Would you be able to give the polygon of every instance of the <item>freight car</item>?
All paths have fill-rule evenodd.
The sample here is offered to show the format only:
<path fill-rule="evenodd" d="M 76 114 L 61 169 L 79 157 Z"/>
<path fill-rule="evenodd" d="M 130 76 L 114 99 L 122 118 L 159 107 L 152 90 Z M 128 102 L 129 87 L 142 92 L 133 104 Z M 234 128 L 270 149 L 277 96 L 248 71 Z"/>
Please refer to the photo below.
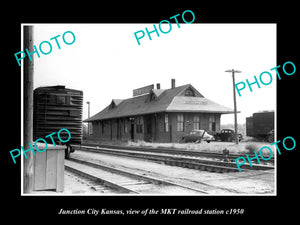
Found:
<path fill-rule="evenodd" d="M 247 136 L 254 137 L 258 139 L 259 140 L 266 140 L 270 142 L 274 142 L 274 111 L 262 111 L 264 112 L 259 112 L 255 113 L 250 117 L 246 117 L 246 132 Z"/>
<path fill-rule="evenodd" d="M 83 92 L 79 90 L 69 89 L 65 88 L 65 86 L 57 85 L 59 86 L 53 86 L 41 87 L 34 89 L 34 99 L 33 122 L 33 132 L 34 140 L 45 136 L 64 128 L 68 129 L 71 133 L 71 137 L 70 141 L 66 143 L 65 155 L 67 159 L 70 155 L 70 153 L 75 151 L 71 144 L 81 144 L 82 138 L 82 118 L 83 96 Z M 55 143 L 59 143 L 57 136 L 53 135 Z M 62 140 L 67 137 L 62 136 Z"/>

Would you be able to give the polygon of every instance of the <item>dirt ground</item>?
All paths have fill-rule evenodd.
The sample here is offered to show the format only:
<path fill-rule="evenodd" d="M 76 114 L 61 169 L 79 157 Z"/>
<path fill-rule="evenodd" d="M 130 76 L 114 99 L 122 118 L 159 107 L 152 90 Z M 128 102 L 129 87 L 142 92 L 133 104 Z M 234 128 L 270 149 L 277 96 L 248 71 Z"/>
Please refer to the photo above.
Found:
<path fill-rule="evenodd" d="M 80 151 L 79 150 L 72 154 L 73 157 L 78 157 L 95 162 L 99 162 L 116 168 L 135 173 L 159 178 L 174 182 L 206 191 L 211 195 L 275 195 L 276 191 L 275 185 L 276 181 L 274 170 L 255 170 L 246 172 L 216 173 L 172 166 L 140 159 L 135 159 L 95 153 Z M 54 195 L 116 195 L 113 193 L 96 191 L 92 184 L 88 184 L 83 178 L 79 178 L 75 175 L 65 172 L 65 188 L 64 192 L 60 193 L 46 191 L 38 192 L 34 194 L 41 195 L 47 194 Z M 171 191 L 170 191 L 170 195 L 179 195 Z"/>
<path fill-rule="evenodd" d="M 213 195 L 274 195 L 276 191 L 275 185 L 276 183 L 275 170 L 267 170 L 265 171 L 259 170 L 244 172 L 227 173 L 223 174 L 177 167 L 148 161 L 102 154 L 85 152 L 77 150 L 71 155 L 85 158 L 88 160 L 98 161 L 105 164 L 134 172 L 164 179 L 204 190 Z M 116 144 L 121 145 L 141 147 L 166 148 L 171 148 L 185 150 L 199 151 L 218 152 L 222 153 L 225 148 L 229 150 L 231 154 L 237 153 L 242 154 L 247 154 L 254 150 L 257 151 L 264 146 L 269 146 L 269 143 L 259 142 L 242 142 L 237 145 L 231 142 L 191 143 L 157 143 L 135 142 L 122 142 Z M 113 194 L 108 191 L 95 189 L 94 185 L 81 178 L 69 172 L 65 171 L 65 187 L 63 192 L 56 193 L 55 190 L 38 191 L 34 191 L 32 195 L 92 195 Z M 263 155 L 270 155 L 268 151 Z M 100 144 L 110 144 L 108 142 Z M 275 148 L 270 148 L 275 152 Z M 94 142 L 92 144 L 98 144 Z"/>
<path fill-rule="evenodd" d="M 145 160 L 114 156 L 102 154 L 79 151 L 75 151 L 74 157 L 78 157 L 100 162 L 117 168 L 137 173 L 160 178 L 175 182 L 178 182 L 185 185 L 197 188 L 202 189 L 213 195 L 236 195 L 259 194 L 274 194 L 275 190 L 275 181 L 274 170 L 256 170 L 245 172 L 218 173 L 203 171 L 166 165 L 161 163 L 152 162 Z"/>

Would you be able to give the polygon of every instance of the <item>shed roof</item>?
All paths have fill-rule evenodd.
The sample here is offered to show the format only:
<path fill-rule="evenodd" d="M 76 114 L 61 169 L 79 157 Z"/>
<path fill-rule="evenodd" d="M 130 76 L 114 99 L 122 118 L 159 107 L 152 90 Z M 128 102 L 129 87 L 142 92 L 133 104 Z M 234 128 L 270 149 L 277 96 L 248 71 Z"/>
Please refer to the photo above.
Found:
<path fill-rule="evenodd" d="M 116 104 L 114 100 L 113 102 L 101 111 L 88 119 L 84 120 L 84 122 L 89 122 L 93 121 L 132 116 L 148 114 L 162 112 L 192 112 L 215 113 L 220 113 L 224 114 L 229 113 L 234 113 L 233 109 L 223 106 L 212 101 L 206 98 L 195 89 L 191 84 L 186 84 L 188 85 L 179 86 L 172 89 L 158 90 L 154 89 L 148 94 L 122 100 L 123 101 L 118 100 L 118 104 Z M 185 96 L 185 91 L 189 89 L 193 92 L 194 96 Z"/>

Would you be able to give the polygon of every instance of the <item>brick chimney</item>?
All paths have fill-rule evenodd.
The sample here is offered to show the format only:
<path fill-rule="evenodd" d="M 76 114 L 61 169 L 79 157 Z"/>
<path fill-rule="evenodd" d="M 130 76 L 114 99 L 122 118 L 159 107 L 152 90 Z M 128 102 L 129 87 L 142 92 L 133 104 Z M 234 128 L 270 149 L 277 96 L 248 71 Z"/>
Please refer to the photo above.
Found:
<path fill-rule="evenodd" d="M 171 79 L 171 88 L 174 89 L 175 87 L 175 79 Z"/>
<path fill-rule="evenodd" d="M 156 85 L 158 90 L 159 88 L 160 90 L 160 83 L 158 83 Z"/>

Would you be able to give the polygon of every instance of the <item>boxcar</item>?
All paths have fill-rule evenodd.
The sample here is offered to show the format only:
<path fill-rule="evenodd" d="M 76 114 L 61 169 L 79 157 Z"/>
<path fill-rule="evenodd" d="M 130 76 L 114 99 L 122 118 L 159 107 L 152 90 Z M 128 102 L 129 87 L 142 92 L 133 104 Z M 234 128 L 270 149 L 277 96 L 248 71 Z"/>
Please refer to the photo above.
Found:
<path fill-rule="evenodd" d="M 274 132 L 272 132 L 274 129 L 274 111 L 265 111 L 263 112 L 253 113 L 252 117 L 247 117 L 246 120 L 246 130 L 247 136 L 255 137 L 262 140 L 267 140 L 271 142 L 274 138 Z"/>
<path fill-rule="evenodd" d="M 83 92 L 79 90 L 69 89 L 65 88 L 65 86 L 57 85 L 59 86 L 53 86 L 41 87 L 34 89 L 34 100 L 33 123 L 33 134 L 34 140 L 45 137 L 45 136 L 55 132 L 57 133 L 60 129 L 65 128 L 69 130 L 71 134 L 71 139 L 66 145 L 66 157 L 69 158 L 70 152 L 75 151 L 71 144 L 81 144 L 82 138 L 82 118 L 83 96 Z M 60 143 L 56 135 L 53 136 L 55 143 Z M 62 139 L 67 139 L 67 133 L 65 133 L 66 137 L 64 137 L 62 131 L 61 136 Z M 45 140 L 49 139 L 49 143 L 52 143 L 51 139 L 47 138 Z"/>

